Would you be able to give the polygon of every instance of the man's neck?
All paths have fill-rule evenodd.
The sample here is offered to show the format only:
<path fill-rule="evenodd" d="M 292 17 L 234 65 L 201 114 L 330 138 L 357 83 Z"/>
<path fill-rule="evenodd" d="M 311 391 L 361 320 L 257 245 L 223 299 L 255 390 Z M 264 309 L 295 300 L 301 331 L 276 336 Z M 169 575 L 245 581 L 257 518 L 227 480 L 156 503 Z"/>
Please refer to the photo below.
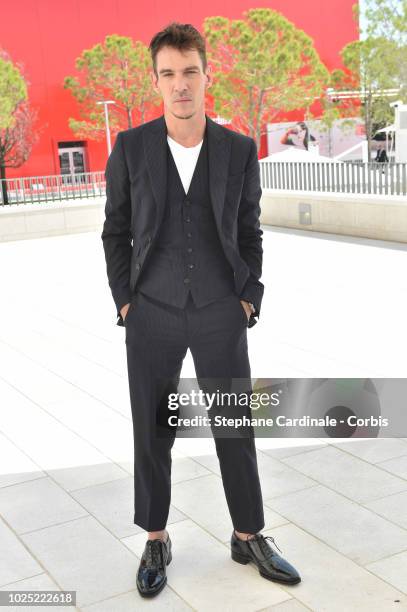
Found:
<path fill-rule="evenodd" d="M 204 112 L 200 117 L 192 117 L 194 118 L 184 120 L 173 117 L 164 113 L 165 120 L 167 128 L 167 134 L 174 140 L 185 147 L 193 147 L 200 143 L 203 140 L 206 126 L 206 117 Z"/>

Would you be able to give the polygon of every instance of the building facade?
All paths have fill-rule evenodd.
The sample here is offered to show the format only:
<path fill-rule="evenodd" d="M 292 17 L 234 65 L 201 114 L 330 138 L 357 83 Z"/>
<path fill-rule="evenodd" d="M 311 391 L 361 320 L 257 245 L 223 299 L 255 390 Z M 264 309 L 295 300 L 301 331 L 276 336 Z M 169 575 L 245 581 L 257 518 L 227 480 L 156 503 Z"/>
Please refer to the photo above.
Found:
<path fill-rule="evenodd" d="M 59 174 L 69 172 L 104 170 L 107 157 L 106 141 L 79 140 L 68 126 L 69 117 L 80 119 L 77 103 L 70 91 L 63 89 L 64 77 L 75 74 L 75 61 L 82 51 L 102 42 L 109 33 L 129 36 L 148 44 L 154 34 L 172 21 L 190 22 L 201 31 L 204 19 L 209 16 L 222 15 L 231 18 L 241 18 L 244 11 L 250 8 L 268 7 L 278 11 L 313 38 L 321 59 L 330 70 L 341 65 L 340 50 L 348 42 L 358 37 L 357 28 L 352 15 L 353 0 L 311 0 L 307 3 L 296 0 L 280 0 L 258 1 L 236 0 L 232 3 L 208 0 L 204 3 L 192 3 L 186 0 L 180 0 L 175 4 L 160 0 L 153 3 L 133 2 L 126 0 L 107 1 L 103 0 L 67 0 L 63 3 L 50 0 L 23 0 L 3 3 L 0 24 L 0 46 L 9 53 L 13 62 L 23 64 L 31 105 L 38 110 L 38 122 L 41 135 L 28 160 L 19 168 L 7 168 L 7 178 Z M 261 147 L 260 156 L 267 154 L 267 142 L 265 137 Z M 301 116 L 291 112 L 286 120 L 301 120 Z"/>

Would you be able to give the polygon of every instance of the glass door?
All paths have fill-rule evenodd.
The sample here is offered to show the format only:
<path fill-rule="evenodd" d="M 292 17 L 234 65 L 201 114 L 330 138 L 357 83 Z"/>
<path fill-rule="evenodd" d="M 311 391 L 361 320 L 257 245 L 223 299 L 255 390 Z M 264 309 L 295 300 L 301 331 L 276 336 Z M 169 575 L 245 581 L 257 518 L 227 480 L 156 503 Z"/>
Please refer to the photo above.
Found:
<path fill-rule="evenodd" d="M 65 184 L 72 183 L 85 182 L 85 177 L 83 175 L 86 171 L 85 166 L 85 152 L 84 147 L 77 147 L 61 148 L 60 146 L 59 150 L 60 172 L 63 177 L 63 181 Z M 83 176 L 74 176 L 76 175 L 81 175 Z"/>

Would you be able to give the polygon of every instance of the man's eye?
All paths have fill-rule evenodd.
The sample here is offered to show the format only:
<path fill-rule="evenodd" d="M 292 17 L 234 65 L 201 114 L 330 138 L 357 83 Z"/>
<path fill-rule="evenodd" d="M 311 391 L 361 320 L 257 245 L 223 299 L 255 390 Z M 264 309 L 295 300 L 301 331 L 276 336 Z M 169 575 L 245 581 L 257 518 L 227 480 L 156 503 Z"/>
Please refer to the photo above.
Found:
<path fill-rule="evenodd" d="M 188 74 L 197 74 L 197 71 L 195 70 L 189 70 L 185 72 Z M 165 73 L 161 76 L 167 77 L 168 76 L 172 76 L 172 73 Z"/>

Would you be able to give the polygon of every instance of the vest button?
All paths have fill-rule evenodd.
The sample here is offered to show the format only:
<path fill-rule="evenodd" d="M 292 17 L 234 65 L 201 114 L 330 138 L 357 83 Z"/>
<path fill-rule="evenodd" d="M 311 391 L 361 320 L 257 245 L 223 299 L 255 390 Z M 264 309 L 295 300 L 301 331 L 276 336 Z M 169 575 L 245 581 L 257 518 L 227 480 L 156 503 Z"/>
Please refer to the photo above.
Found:
<path fill-rule="evenodd" d="M 190 278 L 186 277 L 187 278 L 184 278 L 183 282 L 186 284 L 190 282 Z"/>
<path fill-rule="evenodd" d="M 189 200 L 185 200 L 185 202 L 184 203 L 188 206 L 190 206 L 191 202 Z"/>
<path fill-rule="evenodd" d="M 188 247 L 187 252 L 191 253 L 193 250 L 191 247 Z"/>
<path fill-rule="evenodd" d="M 190 232 L 188 232 L 187 235 L 188 238 L 191 238 L 192 237 L 192 233 Z"/>
<path fill-rule="evenodd" d="M 184 219 L 186 220 L 185 221 L 188 223 L 192 220 L 188 217 Z"/>
<path fill-rule="evenodd" d="M 194 267 L 194 264 L 192 263 L 187 266 L 191 269 L 195 268 Z"/>
<path fill-rule="evenodd" d="M 140 263 L 136 263 L 135 266 L 136 270 L 139 270 L 140 268 Z"/>

